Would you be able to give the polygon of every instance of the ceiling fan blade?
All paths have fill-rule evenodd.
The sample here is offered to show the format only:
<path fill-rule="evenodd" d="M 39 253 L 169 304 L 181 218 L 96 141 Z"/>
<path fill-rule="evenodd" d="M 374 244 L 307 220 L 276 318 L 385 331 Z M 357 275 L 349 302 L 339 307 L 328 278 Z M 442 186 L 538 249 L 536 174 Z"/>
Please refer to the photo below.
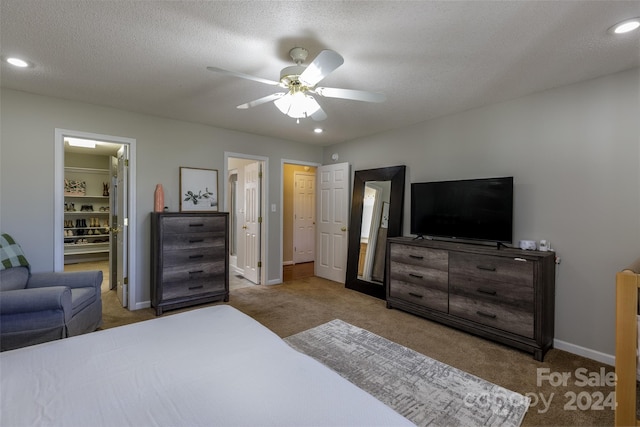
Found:
<path fill-rule="evenodd" d="M 307 67 L 299 77 L 299 81 L 309 87 L 313 87 L 333 71 L 343 64 L 344 60 L 340 54 L 330 50 L 322 50 L 316 57 Z"/>
<path fill-rule="evenodd" d="M 244 104 L 239 105 L 235 108 L 242 109 L 246 109 L 260 105 L 280 98 L 286 94 L 284 93 L 275 93 L 255 100 Z"/>
<path fill-rule="evenodd" d="M 384 94 L 357 90 L 333 88 L 319 87 L 314 90 L 314 92 L 324 97 L 346 99 L 367 102 L 382 102 L 386 100 L 386 96 Z"/>
<path fill-rule="evenodd" d="M 254 81 L 265 84 L 272 85 L 279 85 L 281 82 L 261 78 L 238 72 L 232 71 L 227 70 L 216 67 L 207 67 L 208 70 L 214 72 L 236 77 Z"/>

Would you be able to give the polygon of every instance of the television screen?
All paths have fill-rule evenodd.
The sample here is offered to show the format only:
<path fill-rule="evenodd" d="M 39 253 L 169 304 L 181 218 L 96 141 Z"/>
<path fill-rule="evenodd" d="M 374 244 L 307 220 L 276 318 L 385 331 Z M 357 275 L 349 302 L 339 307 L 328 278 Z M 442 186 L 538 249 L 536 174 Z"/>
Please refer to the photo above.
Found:
<path fill-rule="evenodd" d="M 442 237 L 508 243 L 512 243 L 513 189 L 513 177 L 415 183 L 411 183 L 411 233 L 420 236 Z"/>

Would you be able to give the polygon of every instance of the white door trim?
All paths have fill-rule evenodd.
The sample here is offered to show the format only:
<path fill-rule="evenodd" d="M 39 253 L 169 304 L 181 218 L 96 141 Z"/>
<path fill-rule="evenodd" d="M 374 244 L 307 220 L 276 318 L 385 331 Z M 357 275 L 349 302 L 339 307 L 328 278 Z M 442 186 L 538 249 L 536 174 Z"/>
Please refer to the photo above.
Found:
<path fill-rule="evenodd" d="M 269 161 L 268 157 L 224 151 L 224 163 L 222 188 L 224 189 L 224 211 L 228 212 L 229 208 L 228 185 L 228 180 L 229 172 L 228 163 L 230 158 L 234 158 L 259 161 L 263 164 L 262 172 L 261 189 L 262 194 L 261 201 L 261 207 L 263 214 L 261 229 L 261 240 L 260 257 L 262 265 L 260 272 L 260 284 L 276 284 L 281 282 L 269 282 L 265 279 L 268 277 L 268 263 L 266 245 L 268 239 L 269 217 L 270 211 L 267 209 L 269 197 L 268 193 Z"/>
<path fill-rule="evenodd" d="M 96 140 L 120 144 L 127 144 L 129 148 L 129 173 L 128 194 L 129 216 L 129 270 L 128 305 L 130 309 L 149 308 L 149 302 L 140 302 L 136 301 L 137 290 L 136 269 L 136 238 L 137 234 L 136 227 L 136 167 L 136 139 L 56 128 L 54 138 L 54 231 L 54 272 L 64 271 L 64 239 L 63 235 L 64 223 L 64 190 L 64 137 L 72 137 Z"/>
<path fill-rule="evenodd" d="M 280 172 L 280 196 L 279 217 L 280 225 L 279 223 L 280 234 L 279 238 L 280 242 L 280 247 L 278 263 L 279 267 L 279 278 L 273 281 L 273 284 L 277 284 L 282 283 L 283 279 L 283 256 L 284 258 L 283 250 L 284 240 L 283 242 L 284 219 L 282 214 L 284 207 L 284 168 L 286 163 L 287 164 L 316 167 L 315 168 L 322 166 L 322 163 L 311 162 L 289 159 L 281 159 Z M 317 199 L 317 193 L 318 189 L 316 187 L 316 201 Z M 316 260 L 318 255 L 316 250 Z"/>

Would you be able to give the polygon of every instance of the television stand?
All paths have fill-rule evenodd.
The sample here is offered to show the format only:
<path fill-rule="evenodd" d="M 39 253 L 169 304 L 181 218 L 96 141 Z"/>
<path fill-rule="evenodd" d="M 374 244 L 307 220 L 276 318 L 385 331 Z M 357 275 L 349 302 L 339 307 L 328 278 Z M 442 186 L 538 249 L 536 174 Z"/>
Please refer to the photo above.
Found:
<path fill-rule="evenodd" d="M 555 258 L 553 252 L 528 251 L 506 247 L 499 250 L 494 246 L 483 246 L 471 244 L 430 240 L 416 240 L 411 237 L 395 237 L 387 239 L 386 264 L 386 308 L 397 308 L 423 317 L 533 354 L 535 360 L 542 361 L 546 352 L 553 346 L 554 332 L 555 270 Z"/>

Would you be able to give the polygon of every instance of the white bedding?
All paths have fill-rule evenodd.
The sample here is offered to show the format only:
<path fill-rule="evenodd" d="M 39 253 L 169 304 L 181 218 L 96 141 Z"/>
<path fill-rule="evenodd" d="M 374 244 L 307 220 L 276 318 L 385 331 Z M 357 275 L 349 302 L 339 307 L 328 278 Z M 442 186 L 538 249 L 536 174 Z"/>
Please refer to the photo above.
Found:
<path fill-rule="evenodd" d="M 412 425 L 408 420 L 315 360 L 292 349 L 276 335 L 248 316 L 229 306 L 219 305 L 16 350 L 0 353 L 1 405 L 0 426 L 259 426 L 379 426 Z"/>

